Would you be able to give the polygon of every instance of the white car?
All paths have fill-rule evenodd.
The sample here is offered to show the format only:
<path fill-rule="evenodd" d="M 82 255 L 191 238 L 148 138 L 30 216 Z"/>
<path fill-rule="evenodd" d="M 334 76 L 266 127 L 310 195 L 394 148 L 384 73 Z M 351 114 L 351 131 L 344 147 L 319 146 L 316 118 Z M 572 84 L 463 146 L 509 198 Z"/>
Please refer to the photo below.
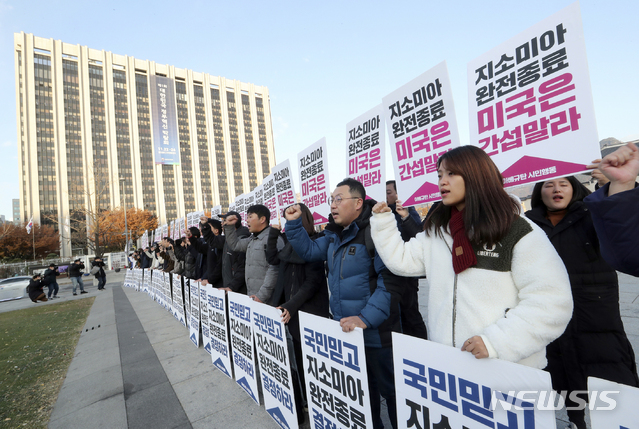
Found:
<path fill-rule="evenodd" d="M 5 301 L 19 299 L 28 296 L 27 290 L 31 277 L 29 276 L 18 276 L 0 280 L 0 302 Z"/>

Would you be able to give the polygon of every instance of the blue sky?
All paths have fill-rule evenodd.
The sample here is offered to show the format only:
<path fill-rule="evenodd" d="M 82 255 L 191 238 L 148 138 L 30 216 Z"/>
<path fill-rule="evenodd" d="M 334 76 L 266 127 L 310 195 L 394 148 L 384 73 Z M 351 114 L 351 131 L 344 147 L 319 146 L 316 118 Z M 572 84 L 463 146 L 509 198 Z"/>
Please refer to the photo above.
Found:
<path fill-rule="evenodd" d="M 272 121 L 277 162 L 294 158 L 299 151 L 323 137 L 327 139 L 329 155 L 337 155 L 329 171 L 333 185 L 345 175 L 343 148 L 346 123 L 380 103 L 382 97 L 442 61 L 447 60 L 462 144 L 468 142 L 468 120 L 466 66 L 469 61 L 572 3 L 568 0 L 455 2 L 411 1 L 379 2 L 302 2 L 192 1 L 188 2 L 86 1 L 0 1 L 0 145 L 3 155 L 0 160 L 0 213 L 11 219 L 11 199 L 19 197 L 17 159 L 13 33 L 22 31 L 44 37 L 173 65 L 268 87 L 271 95 Z M 639 15 L 639 1 L 580 1 L 599 138 L 614 137 L 621 139 L 639 135 L 639 88 L 636 19 Z"/>

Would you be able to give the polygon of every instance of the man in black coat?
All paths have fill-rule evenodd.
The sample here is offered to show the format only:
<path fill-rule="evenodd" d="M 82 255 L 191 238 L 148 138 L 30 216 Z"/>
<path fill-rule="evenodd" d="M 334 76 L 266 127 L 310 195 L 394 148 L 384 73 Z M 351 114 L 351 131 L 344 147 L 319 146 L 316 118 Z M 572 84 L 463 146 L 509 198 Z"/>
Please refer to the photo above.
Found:
<path fill-rule="evenodd" d="M 220 276 L 214 281 L 217 266 L 222 264 L 222 259 L 217 255 L 221 255 L 222 251 L 208 244 L 207 240 L 202 237 L 201 242 L 203 244 L 198 244 L 198 249 L 201 253 L 206 249 L 206 264 L 205 271 L 202 277 L 202 285 L 211 284 L 216 288 L 223 287 L 222 277 Z M 222 230 L 222 225 L 220 221 L 215 219 L 210 219 L 203 216 L 200 219 L 200 229 L 204 229 L 204 225 L 208 225 L 214 235 L 219 235 Z"/>
<path fill-rule="evenodd" d="M 28 293 L 31 300 L 36 304 L 39 300 L 44 302 L 48 301 L 47 297 L 43 291 L 44 284 L 40 275 L 41 274 L 35 274 L 30 281 L 28 288 Z"/>
<path fill-rule="evenodd" d="M 59 274 L 58 267 L 53 263 L 51 263 L 48 269 L 44 272 L 43 279 L 43 283 L 47 285 L 48 289 L 48 298 L 53 299 L 58 298 L 57 294 L 59 290 L 59 286 L 57 283 L 57 277 Z"/>
<path fill-rule="evenodd" d="M 422 316 L 419 310 L 418 293 L 419 291 L 418 286 L 419 278 L 414 278 L 402 277 L 404 287 L 401 294 L 400 309 L 402 332 L 407 335 L 413 336 L 418 338 L 427 339 L 427 330 Z M 421 220 L 417 212 L 414 207 L 404 208 L 398 199 L 395 180 L 386 181 L 386 188 L 387 204 L 394 214 L 396 219 L 397 225 L 403 240 L 408 241 L 416 235 L 420 230 Z"/>
<path fill-rule="evenodd" d="M 98 290 L 104 290 L 106 282 L 106 276 L 105 272 L 103 268 L 105 265 L 101 257 L 96 257 L 92 263 L 92 272 L 94 272 L 95 277 L 98 281 Z M 97 268 L 97 270 L 94 269 Z"/>
<path fill-rule="evenodd" d="M 78 284 L 82 294 L 88 293 L 84 289 L 82 277 L 82 271 L 85 267 L 84 263 L 80 259 L 76 259 L 73 264 L 69 265 L 68 274 L 71 279 L 73 286 L 73 295 L 77 295 L 76 291 Z"/>
<path fill-rule="evenodd" d="M 247 294 L 245 279 L 245 253 L 231 251 L 226 244 L 225 237 L 219 234 L 215 235 L 208 222 L 202 226 L 202 232 L 205 240 L 211 247 L 220 250 L 222 263 L 217 265 L 212 278 L 207 281 L 213 284 L 219 283 L 220 279 L 224 290 Z M 231 211 L 226 214 L 219 217 L 224 217 L 231 215 L 237 216 L 238 220 L 235 225 L 237 237 L 242 238 L 249 237 L 250 233 L 247 228 L 241 225 L 241 216 L 236 211 Z"/>

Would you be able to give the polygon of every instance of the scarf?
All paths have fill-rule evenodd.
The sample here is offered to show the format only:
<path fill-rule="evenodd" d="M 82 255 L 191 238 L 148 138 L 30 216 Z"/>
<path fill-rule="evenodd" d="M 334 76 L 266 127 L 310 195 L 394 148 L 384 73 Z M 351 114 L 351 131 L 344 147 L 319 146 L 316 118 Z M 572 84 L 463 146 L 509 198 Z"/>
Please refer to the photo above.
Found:
<path fill-rule="evenodd" d="M 455 274 L 459 274 L 468 268 L 477 264 L 477 259 L 467 235 L 466 232 L 463 219 L 463 212 L 458 211 L 454 205 L 451 209 L 451 218 L 449 224 L 450 229 L 453 240 L 452 260 Z"/>

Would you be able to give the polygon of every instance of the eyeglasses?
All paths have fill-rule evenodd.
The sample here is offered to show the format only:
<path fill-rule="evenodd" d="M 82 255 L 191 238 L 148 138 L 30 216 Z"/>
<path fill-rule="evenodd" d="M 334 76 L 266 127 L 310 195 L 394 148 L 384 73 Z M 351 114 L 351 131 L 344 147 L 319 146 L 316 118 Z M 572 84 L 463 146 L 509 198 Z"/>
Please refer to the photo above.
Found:
<path fill-rule="evenodd" d="M 329 200 L 329 204 L 331 205 L 335 204 L 335 206 L 339 206 L 343 200 L 354 199 L 362 199 L 358 197 L 354 197 L 344 198 L 340 196 L 336 196 L 338 197 L 330 197 Z"/>

